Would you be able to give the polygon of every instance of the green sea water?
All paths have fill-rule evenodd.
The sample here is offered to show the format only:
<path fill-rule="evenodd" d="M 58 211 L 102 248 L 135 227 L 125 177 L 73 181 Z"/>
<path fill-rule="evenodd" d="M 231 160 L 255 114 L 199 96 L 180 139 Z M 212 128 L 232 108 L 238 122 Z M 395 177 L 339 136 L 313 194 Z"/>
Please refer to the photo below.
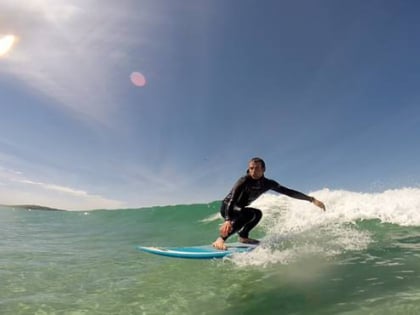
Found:
<path fill-rule="evenodd" d="M 162 257 L 136 251 L 136 245 L 157 246 L 206 245 L 215 239 L 220 222 L 218 215 L 219 203 L 131 209 L 84 211 L 79 212 L 0 208 L 0 314 L 219 314 L 420 314 L 420 209 L 418 189 L 400 189 L 376 194 L 359 194 L 342 191 L 319 191 L 316 196 L 327 203 L 328 211 L 324 213 L 310 204 L 280 196 L 266 195 L 255 203 L 264 211 L 264 219 L 251 236 L 262 238 L 262 245 L 252 252 L 221 260 L 191 260 Z"/>

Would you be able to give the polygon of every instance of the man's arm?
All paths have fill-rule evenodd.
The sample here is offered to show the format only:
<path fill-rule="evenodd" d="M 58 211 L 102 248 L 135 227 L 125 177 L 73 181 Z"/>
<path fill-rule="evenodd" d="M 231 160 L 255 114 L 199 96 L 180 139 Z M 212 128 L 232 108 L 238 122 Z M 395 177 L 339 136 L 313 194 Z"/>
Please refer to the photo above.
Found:
<path fill-rule="evenodd" d="M 230 195 L 229 201 L 227 203 L 225 210 L 225 221 L 230 221 L 232 218 L 233 210 L 236 203 L 241 193 L 246 180 L 245 176 L 239 179 L 235 184 L 232 189 L 229 195 Z"/>
<path fill-rule="evenodd" d="M 233 228 L 233 223 L 232 218 L 233 210 L 238 199 L 242 191 L 244 185 L 246 181 L 246 176 L 242 177 L 236 182 L 228 196 L 228 200 L 227 204 L 225 208 L 225 216 L 224 214 L 225 221 L 220 228 L 220 234 L 223 238 L 228 236 L 231 232 Z"/>
<path fill-rule="evenodd" d="M 274 181 L 273 180 L 273 185 L 272 190 L 296 199 L 305 200 L 315 204 L 317 206 L 325 211 L 326 209 L 324 203 L 311 196 L 309 196 L 303 193 L 296 190 L 291 189 L 281 185 Z"/>

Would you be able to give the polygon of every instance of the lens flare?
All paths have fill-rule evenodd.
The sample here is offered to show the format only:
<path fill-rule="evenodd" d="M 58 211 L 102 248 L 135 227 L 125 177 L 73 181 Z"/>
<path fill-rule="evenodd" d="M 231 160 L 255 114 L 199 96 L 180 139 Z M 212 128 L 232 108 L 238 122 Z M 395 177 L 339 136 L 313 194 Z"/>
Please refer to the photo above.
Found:
<path fill-rule="evenodd" d="M 0 57 L 4 56 L 5 55 L 10 51 L 14 44 L 16 40 L 16 37 L 13 35 L 7 35 L 1 38 L 0 39 Z"/>
<path fill-rule="evenodd" d="M 139 72 L 133 72 L 132 74 L 131 72 L 130 79 L 131 81 L 135 86 L 142 87 L 146 84 L 146 80 L 144 76 L 144 75 Z"/>

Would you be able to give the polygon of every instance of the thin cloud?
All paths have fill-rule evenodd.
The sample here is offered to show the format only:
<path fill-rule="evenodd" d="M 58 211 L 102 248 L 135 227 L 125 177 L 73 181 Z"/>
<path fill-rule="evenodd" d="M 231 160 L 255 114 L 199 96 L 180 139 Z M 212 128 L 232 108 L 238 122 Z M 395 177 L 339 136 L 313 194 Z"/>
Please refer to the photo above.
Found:
<path fill-rule="evenodd" d="M 88 196 L 88 193 L 84 191 L 80 190 L 73 189 L 68 187 L 50 184 L 39 182 L 37 182 L 25 179 L 20 179 L 22 180 L 15 180 L 20 183 L 34 185 L 44 189 L 52 190 L 60 192 L 77 196 Z"/>
<path fill-rule="evenodd" d="M 0 182 L 3 187 L 0 193 L 0 203 L 12 204 L 21 203 L 36 203 L 41 205 L 54 207 L 71 210 L 84 210 L 105 208 L 106 209 L 114 209 L 124 207 L 124 203 L 120 201 L 106 198 L 99 195 L 92 194 L 86 191 L 65 186 L 42 182 L 30 179 L 26 177 L 19 171 L 0 166 Z"/>

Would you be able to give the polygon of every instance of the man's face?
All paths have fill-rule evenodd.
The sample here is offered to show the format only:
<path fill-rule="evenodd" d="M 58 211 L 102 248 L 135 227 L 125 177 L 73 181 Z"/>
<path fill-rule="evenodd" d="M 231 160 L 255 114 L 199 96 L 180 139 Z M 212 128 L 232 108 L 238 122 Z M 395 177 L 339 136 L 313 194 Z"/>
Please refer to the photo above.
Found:
<path fill-rule="evenodd" d="M 261 178 L 264 174 L 264 169 L 261 164 L 262 163 L 251 161 L 248 166 L 249 174 L 251 177 L 252 178 L 256 180 Z"/>

